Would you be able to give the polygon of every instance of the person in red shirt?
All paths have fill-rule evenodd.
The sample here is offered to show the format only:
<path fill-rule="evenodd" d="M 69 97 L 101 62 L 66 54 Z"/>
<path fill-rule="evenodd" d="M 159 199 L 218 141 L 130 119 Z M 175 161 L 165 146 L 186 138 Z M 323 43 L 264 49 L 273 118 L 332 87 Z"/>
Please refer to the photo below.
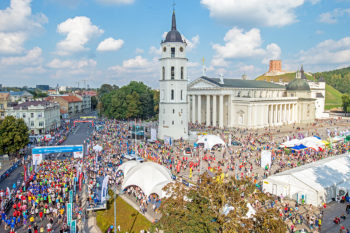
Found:
<path fill-rule="evenodd" d="M 42 219 L 43 215 L 43 213 L 44 212 L 40 211 L 39 214 L 40 219 Z"/>

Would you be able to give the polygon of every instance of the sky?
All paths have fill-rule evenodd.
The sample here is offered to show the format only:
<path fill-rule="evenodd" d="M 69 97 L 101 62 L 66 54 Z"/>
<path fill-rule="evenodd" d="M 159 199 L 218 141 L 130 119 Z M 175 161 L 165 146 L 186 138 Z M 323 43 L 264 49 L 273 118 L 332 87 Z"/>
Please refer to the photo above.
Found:
<path fill-rule="evenodd" d="M 174 7 L 176 12 L 177 28 L 187 42 L 188 70 L 188 78 L 191 82 L 201 76 L 205 67 L 205 75 L 212 77 L 239 78 L 245 73 L 251 80 L 268 71 L 269 59 L 282 59 L 282 70 L 294 71 L 303 65 L 306 72 L 315 72 L 335 69 L 350 66 L 350 0 L 174 0 L 0 0 L 0 83 L 4 86 L 34 86 L 40 84 L 81 87 L 85 86 L 98 87 L 104 83 L 114 84 L 120 86 L 128 84 L 132 80 L 141 81 L 153 88 L 159 88 L 160 66 L 160 42 L 171 28 L 171 16 Z"/>

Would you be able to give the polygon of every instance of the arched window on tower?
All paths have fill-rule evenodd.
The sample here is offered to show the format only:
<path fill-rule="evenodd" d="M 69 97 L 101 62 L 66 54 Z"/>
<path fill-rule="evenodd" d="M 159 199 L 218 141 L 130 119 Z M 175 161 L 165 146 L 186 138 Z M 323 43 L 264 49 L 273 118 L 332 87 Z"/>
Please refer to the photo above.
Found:
<path fill-rule="evenodd" d="M 162 80 L 165 80 L 165 67 L 162 67 Z"/>
<path fill-rule="evenodd" d="M 183 90 L 181 90 L 181 92 L 180 97 L 182 101 L 183 99 Z"/>
<path fill-rule="evenodd" d="M 185 68 L 181 67 L 181 78 L 183 81 L 184 77 L 184 69 Z"/>
<path fill-rule="evenodd" d="M 171 93 L 171 100 L 174 100 L 174 90 L 172 88 Z"/>
<path fill-rule="evenodd" d="M 173 65 L 171 68 L 171 80 L 174 80 L 175 74 L 175 68 Z"/>
<path fill-rule="evenodd" d="M 171 50 L 171 58 L 174 58 L 175 56 L 175 47 L 172 47 Z"/>

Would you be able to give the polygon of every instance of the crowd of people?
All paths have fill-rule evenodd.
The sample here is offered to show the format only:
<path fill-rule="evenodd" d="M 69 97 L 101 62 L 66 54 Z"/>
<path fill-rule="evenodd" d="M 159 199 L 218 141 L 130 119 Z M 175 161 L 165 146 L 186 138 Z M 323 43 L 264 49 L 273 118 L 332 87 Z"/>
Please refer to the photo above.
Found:
<path fill-rule="evenodd" d="M 304 126 L 285 126 L 278 129 L 271 129 L 267 128 L 258 130 L 207 128 L 203 125 L 190 124 L 190 128 L 198 132 L 218 135 L 227 142 L 227 146 L 219 147 L 209 150 L 200 146 L 195 146 L 194 141 L 177 140 L 171 143 L 149 141 L 141 139 L 135 142 L 131 136 L 131 130 L 134 123 L 113 120 L 101 119 L 95 121 L 96 127 L 92 134 L 86 139 L 87 151 L 84 160 L 69 158 L 62 160 L 46 160 L 38 166 L 37 172 L 30 177 L 30 181 L 17 185 L 8 191 L 0 192 L 2 210 L 1 219 L 5 230 L 12 232 L 26 227 L 29 232 L 39 232 L 43 227 L 45 232 L 57 228 L 61 232 L 66 232 L 69 227 L 64 220 L 65 212 L 69 197 L 69 191 L 76 189 L 78 174 L 77 166 L 81 166 L 85 172 L 85 179 L 87 190 L 87 199 L 90 205 L 95 206 L 102 202 L 102 184 L 104 177 L 109 176 L 109 185 L 120 187 L 123 179 L 123 173 L 117 173 L 118 166 L 126 161 L 125 155 L 133 154 L 146 160 L 161 164 L 169 169 L 173 175 L 183 178 L 196 184 L 200 174 L 206 171 L 217 171 L 227 176 L 234 176 L 238 179 L 247 178 L 256 184 L 256 188 L 261 188 L 261 183 L 264 178 L 272 174 L 313 162 L 324 158 L 341 154 L 350 150 L 350 142 L 341 142 L 317 151 L 310 149 L 296 151 L 280 148 L 280 144 L 290 139 L 295 139 L 310 136 L 318 136 L 326 139 L 348 129 L 348 122 L 344 120 L 325 120 Z M 277 209 L 292 231 L 304 227 L 311 229 L 321 229 L 322 223 L 323 206 L 318 208 L 297 203 L 278 195 L 269 205 Z M 157 195 L 145 196 L 140 187 L 132 186 L 123 191 L 129 198 L 135 201 L 142 213 L 149 212 L 156 216 L 161 202 Z M 270 150 L 272 154 L 272 165 L 261 168 L 260 163 L 261 150 Z M 75 198 L 73 211 L 74 217 L 79 220 L 82 216 L 81 199 L 78 194 Z M 10 198 L 12 202 L 10 210 L 3 208 L 8 205 Z M 228 145 L 229 140 L 235 143 Z"/>

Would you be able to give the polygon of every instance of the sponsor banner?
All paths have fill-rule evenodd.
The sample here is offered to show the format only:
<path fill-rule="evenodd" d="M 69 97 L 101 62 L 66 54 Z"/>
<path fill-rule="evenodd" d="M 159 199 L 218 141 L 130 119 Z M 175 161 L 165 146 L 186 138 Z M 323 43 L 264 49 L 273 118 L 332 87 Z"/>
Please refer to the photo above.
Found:
<path fill-rule="evenodd" d="M 68 203 L 67 206 L 67 225 L 70 225 L 72 220 L 72 203 Z"/>
<path fill-rule="evenodd" d="M 40 154 L 34 154 L 33 152 L 32 156 L 33 164 L 36 166 L 40 164 L 41 164 L 42 160 L 43 160 L 42 155 L 43 154 L 38 153 Z"/>
<path fill-rule="evenodd" d="M 83 145 L 71 145 L 67 146 L 61 146 L 43 147 L 36 147 L 32 149 L 32 154 L 40 154 L 57 153 L 61 153 L 78 152 L 83 152 Z"/>

